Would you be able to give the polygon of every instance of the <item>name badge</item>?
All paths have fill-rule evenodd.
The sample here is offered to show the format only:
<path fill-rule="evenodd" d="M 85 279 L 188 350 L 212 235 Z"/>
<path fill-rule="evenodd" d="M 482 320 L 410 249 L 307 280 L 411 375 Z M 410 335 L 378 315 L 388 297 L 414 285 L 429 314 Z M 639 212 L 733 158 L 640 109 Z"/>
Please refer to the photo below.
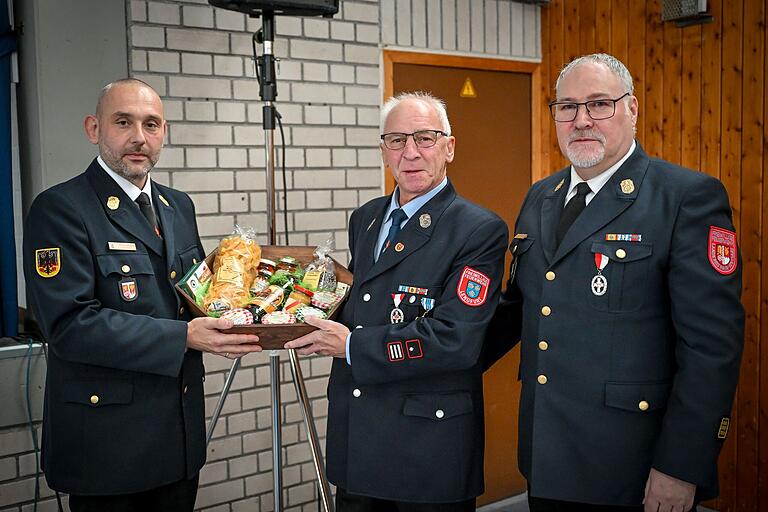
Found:
<path fill-rule="evenodd" d="M 136 251 L 136 247 L 135 243 L 129 242 L 117 242 L 109 241 L 108 244 L 108 249 L 111 250 L 134 251 Z"/>

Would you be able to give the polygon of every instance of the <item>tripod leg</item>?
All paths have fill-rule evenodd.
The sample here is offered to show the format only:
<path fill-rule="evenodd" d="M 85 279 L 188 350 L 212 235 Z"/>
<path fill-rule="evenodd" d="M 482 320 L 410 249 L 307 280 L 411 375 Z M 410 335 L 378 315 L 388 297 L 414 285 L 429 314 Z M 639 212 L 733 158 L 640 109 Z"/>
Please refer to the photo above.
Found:
<path fill-rule="evenodd" d="M 326 477 L 322 454 L 320 450 L 316 429 L 302 373 L 296 352 L 290 348 L 289 353 L 294 384 L 302 411 L 307 433 L 320 493 L 323 506 L 325 512 L 334 512 L 334 505 L 331 499 L 329 484 Z"/>
<path fill-rule="evenodd" d="M 241 362 L 241 358 L 237 358 L 233 362 L 230 370 L 226 379 L 225 384 L 215 408 L 210 422 L 206 438 L 206 446 L 209 444 L 211 439 L 225 401 L 230 389 L 236 373 L 239 368 Z"/>
<path fill-rule="evenodd" d="M 283 508 L 282 503 L 282 464 L 281 453 L 282 449 L 281 432 L 281 409 L 280 386 L 280 353 L 276 350 L 270 351 L 270 368 L 271 380 L 270 384 L 272 411 L 272 438 L 273 472 L 274 512 L 282 512 Z"/>

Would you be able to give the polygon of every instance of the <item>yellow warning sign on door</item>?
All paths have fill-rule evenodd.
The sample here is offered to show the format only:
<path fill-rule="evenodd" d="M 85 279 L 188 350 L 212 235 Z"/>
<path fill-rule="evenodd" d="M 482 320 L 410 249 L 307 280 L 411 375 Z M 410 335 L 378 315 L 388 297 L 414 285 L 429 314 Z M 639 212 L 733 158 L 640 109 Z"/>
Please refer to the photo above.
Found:
<path fill-rule="evenodd" d="M 468 76 L 464 82 L 464 83 L 460 92 L 460 97 L 469 98 L 476 98 L 477 94 L 474 86 L 470 78 Z"/>

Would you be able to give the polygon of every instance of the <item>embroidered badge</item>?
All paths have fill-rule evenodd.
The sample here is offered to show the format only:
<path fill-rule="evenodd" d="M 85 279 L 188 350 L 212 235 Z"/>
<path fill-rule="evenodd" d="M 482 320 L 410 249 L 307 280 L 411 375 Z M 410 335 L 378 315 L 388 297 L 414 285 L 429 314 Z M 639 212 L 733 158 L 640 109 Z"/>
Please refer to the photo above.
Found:
<path fill-rule="evenodd" d="M 409 359 L 413 359 L 422 358 L 423 354 L 419 338 L 405 341 L 406 349 L 406 354 Z"/>
<path fill-rule="evenodd" d="M 128 302 L 134 301 L 138 296 L 138 292 L 136 280 L 133 278 L 124 278 L 119 283 L 121 295 L 123 299 Z"/>
<path fill-rule="evenodd" d="M 723 417 L 720 424 L 717 435 L 717 438 L 722 440 L 726 439 L 728 431 L 729 425 L 729 418 L 727 417 Z"/>
<path fill-rule="evenodd" d="M 460 300 L 465 304 L 469 306 L 476 307 L 482 305 L 485 301 L 487 297 L 487 293 L 490 280 L 486 275 L 467 266 L 463 269 L 457 288 L 457 293 Z"/>
<path fill-rule="evenodd" d="M 737 267 L 737 260 L 738 256 L 736 244 L 736 233 L 714 226 L 710 226 L 708 245 L 708 254 L 709 260 L 713 268 L 722 275 L 728 275 L 734 272 Z"/>
<path fill-rule="evenodd" d="M 39 249 L 35 251 L 36 270 L 39 275 L 44 278 L 51 278 L 57 275 L 61 267 L 61 252 L 60 248 L 57 247 L 53 248 L 49 248 Z"/>
<path fill-rule="evenodd" d="M 404 357 L 402 342 L 398 341 L 387 343 L 388 358 L 390 362 L 403 361 Z"/>

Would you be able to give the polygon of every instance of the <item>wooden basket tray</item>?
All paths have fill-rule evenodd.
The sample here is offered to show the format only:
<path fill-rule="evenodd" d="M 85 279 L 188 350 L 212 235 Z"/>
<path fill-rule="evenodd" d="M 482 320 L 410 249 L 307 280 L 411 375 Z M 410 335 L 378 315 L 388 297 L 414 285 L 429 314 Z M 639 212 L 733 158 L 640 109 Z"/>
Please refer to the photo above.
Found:
<path fill-rule="evenodd" d="M 277 349 L 283 349 L 286 342 L 314 331 L 316 328 L 307 324 L 297 323 L 298 324 L 273 325 L 255 324 L 251 325 L 235 326 L 223 332 L 234 333 L 256 334 L 260 337 L 259 345 L 266 349 L 272 350 Z M 262 252 L 262 257 L 276 261 L 283 256 L 294 256 L 304 267 L 314 260 L 314 253 L 315 247 L 309 246 L 261 246 Z M 188 294 L 177 284 L 175 288 L 186 304 L 186 306 L 193 316 L 198 317 L 206 316 L 206 314 Z M 345 283 L 351 288 L 353 279 L 352 273 L 332 257 L 334 264 L 337 281 Z M 329 311 L 328 318 L 335 318 L 341 305 L 346 300 L 346 296 Z M 212 271 L 216 250 L 206 257 L 206 262 Z"/>

